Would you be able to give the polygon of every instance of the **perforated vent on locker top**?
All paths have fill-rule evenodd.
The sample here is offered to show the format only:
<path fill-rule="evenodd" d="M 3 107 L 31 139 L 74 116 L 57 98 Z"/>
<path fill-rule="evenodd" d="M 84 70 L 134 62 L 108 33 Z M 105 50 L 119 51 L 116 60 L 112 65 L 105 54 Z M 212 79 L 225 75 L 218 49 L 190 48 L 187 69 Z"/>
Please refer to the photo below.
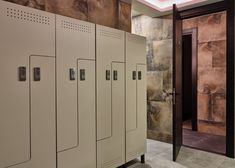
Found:
<path fill-rule="evenodd" d="M 117 32 L 105 30 L 101 29 L 103 30 L 100 30 L 100 35 L 102 36 L 109 37 L 113 38 L 122 39 L 122 33 L 121 32 Z"/>
<path fill-rule="evenodd" d="M 63 20 L 61 22 L 61 27 L 65 29 L 68 29 L 82 32 L 87 33 L 91 33 L 92 29 L 92 27 L 90 26 L 80 24 L 67 21 Z"/>
<path fill-rule="evenodd" d="M 10 17 L 14 19 L 17 19 L 27 21 L 33 22 L 41 24 L 50 25 L 50 18 L 46 16 L 44 16 L 40 14 L 32 12 L 29 12 L 25 11 L 12 8 L 7 8 L 6 12 L 8 17 Z"/>

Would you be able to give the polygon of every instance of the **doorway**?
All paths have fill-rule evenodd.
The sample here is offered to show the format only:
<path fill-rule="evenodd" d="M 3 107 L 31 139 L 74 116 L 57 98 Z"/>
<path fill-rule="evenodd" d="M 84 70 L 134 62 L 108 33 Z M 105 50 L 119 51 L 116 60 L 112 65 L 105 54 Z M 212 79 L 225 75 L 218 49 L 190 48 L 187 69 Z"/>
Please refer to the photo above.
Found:
<path fill-rule="evenodd" d="M 225 82 L 225 87 L 224 94 L 220 94 L 220 91 L 216 92 L 212 89 L 204 89 L 209 94 L 198 94 L 198 101 L 200 96 L 205 97 L 200 99 L 206 102 L 212 104 L 221 98 L 226 100 L 225 105 L 225 116 L 223 116 L 226 122 L 224 122 L 225 130 L 225 142 L 226 150 L 225 152 L 226 156 L 234 158 L 234 6 L 234 1 L 226 0 L 228 1 L 223 1 L 201 7 L 194 8 L 189 10 L 181 11 L 178 10 L 176 5 L 174 5 L 173 12 L 173 80 L 174 78 L 173 84 L 174 90 L 173 95 L 173 100 L 175 100 L 173 106 L 173 160 L 176 160 L 181 147 L 183 144 L 183 136 L 182 119 L 183 107 L 182 100 L 183 95 L 182 88 L 183 90 L 182 71 L 183 66 L 182 49 L 182 34 L 183 36 L 182 27 L 182 22 L 189 19 L 206 15 L 212 14 L 218 12 L 226 12 L 225 20 L 226 21 L 225 28 L 225 37 L 224 41 L 225 43 L 224 48 L 226 49 L 225 54 L 225 64 L 226 62 L 225 71 L 225 78 L 222 78 L 220 74 L 215 71 L 213 73 L 217 76 L 213 82 Z M 200 35 L 201 39 L 202 38 L 210 36 L 213 40 L 214 35 L 212 29 L 219 30 L 218 26 L 213 25 L 211 28 L 205 28 L 205 33 Z M 209 112 L 209 115 L 205 116 L 211 119 L 215 119 L 214 113 L 214 109 L 206 108 Z M 208 47 L 213 47 L 214 43 L 203 44 Z M 215 50 L 212 48 L 213 53 L 218 53 L 219 50 Z M 193 132 L 200 132 L 200 126 L 198 126 L 198 130 Z M 215 65 L 221 61 L 215 60 Z M 207 19 L 207 21 L 211 22 L 211 19 Z M 203 116 L 198 115 L 198 119 Z M 209 124 L 213 121 L 209 120 Z M 203 19 L 197 23 L 204 24 L 200 23 Z M 198 76 L 203 73 L 197 71 L 200 73 Z M 205 77 L 206 80 L 210 78 Z M 200 120 L 198 122 L 200 125 Z M 200 108 L 200 105 L 197 107 Z"/>
<path fill-rule="evenodd" d="M 183 136 L 183 145 L 189 147 L 211 152 L 225 155 L 226 149 L 226 136 L 225 134 L 226 124 L 223 117 L 226 116 L 226 111 L 222 108 L 216 110 L 218 102 L 214 99 L 215 95 L 223 95 L 223 93 L 214 92 L 206 94 L 203 91 L 204 97 L 207 97 L 208 102 L 202 102 L 200 99 L 203 97 L 197 95 L 199 94 L 198 87 L 198 78 L 201 79 L 201 76 L 198 77 L 198 70 L 198 66 L 200 66 L 197 61 L 198 57 L 204 57 L 208 55 L 198 54 L 198 28 L 193 28 L 191 29 L 187 29 L 183 31 L 182 41 L 182 45 L 183 79 L 183 90 L 182 95 L 183 103 L 182 110 Z M 214 119 L 213 115 L 218 115 L 215 113 L 220 113 L 221 117 L 220 120 L 224 120 L 220 122 Z M 201 113 L 207 113 L 208 117 L 204 119 L 200 116 L 198 121 L 198 113 L 202 115 Z M 206 105 L 208 110 L 204 111 L 201 107 L 198 109 L 198 96 L 199 98 L 199 105 L 202 106 Z M 223 59 L 219 64 L 225 64 L 225 59 Z M 199 70 L 205 71 L 202 66 Z M 212 89 L 209 85 L 207 89 Z M 219 98 L 221 99 L 226 97 L 223 96 Z M 227 100 L 223 99 L 224 104 Z M 212 74 L 211 78 L 215 77 Z M 223 107 L 225 105 L 219 104 Z M 213 69 L 213 66 L 209 67 Z M 225 56 L 225 54 L 221 56 Z M 220 67 L 222 70 L 224 69 Z M 213 84 L 216 85 L 216 83 Z"/>

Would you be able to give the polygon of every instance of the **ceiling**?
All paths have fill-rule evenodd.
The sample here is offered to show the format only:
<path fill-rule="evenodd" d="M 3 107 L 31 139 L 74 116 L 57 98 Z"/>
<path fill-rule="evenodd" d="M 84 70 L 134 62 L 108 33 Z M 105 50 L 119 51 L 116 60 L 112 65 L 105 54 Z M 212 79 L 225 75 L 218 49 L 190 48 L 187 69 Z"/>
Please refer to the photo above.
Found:
<path fill-rule="evenodd" d="M 182 10 L 189 9 L 191 8 L 200 6 L 217 2 L 221 1 L 223 0 L 132 0 L 132 7 L 133 11 L 132 12 L 132 16 L 135 16 L 143 14 L 153 17 L 158 17 L 170 14 L 172 13 L 172 6 L 173 4 L 177 4 L 178 8 L 179 8 Z"/>

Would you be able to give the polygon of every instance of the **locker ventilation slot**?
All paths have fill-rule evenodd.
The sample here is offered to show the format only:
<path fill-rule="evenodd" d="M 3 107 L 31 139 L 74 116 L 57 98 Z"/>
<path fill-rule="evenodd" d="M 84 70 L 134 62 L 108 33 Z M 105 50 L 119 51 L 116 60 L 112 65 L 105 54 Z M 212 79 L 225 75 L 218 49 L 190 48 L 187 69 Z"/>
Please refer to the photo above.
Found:
<path fill-rule="evenodd" d="M 107 168 L 114 167 L 112 166 L 118 164 L 122 161 L 122 157 L 120 156 L 116 158 L 107 162 L 105 162 L 102 164 L 102 168 Z"/>
<path fill-rule="evenodd" d="M 13 19 L 17 19 L 19 20 L 32 22 L 40 24 L 49 25 L 50 25 L 50 18 L 37 13 L 25 11 L 17 9 L 11 8 L 7 8 L 6 12 L 7 16 L 8 17 L 9 17 Z"/>
<path fill-rule="evenodd" d="M 136 44 L 141 44 L 145 43 L 145 42 L 144 38 L 139 36 L 136 36 L 132 37 L 134 36 L 129 36 L 128 39 L 129 42 L 138 43 Z"/>
<path fill-rule="evenodd" d="M 100 30 L 100 35 L 102 36 L 109 37 L 113 38 L 122 39 L 122 33 L 120 32 L 116 32 L 104 30 Z"/>
<path fill-rule="evenodd" d="M 61 23 L 61 27 L 65 29 L 71 29 L 69 30 L 79 31 L 85 33 L 91 33 L 92 31 L 92 30 L 91 26 L 84 25 L 76 23 L 73 23 L 68 21 L 62 20 Z"/>

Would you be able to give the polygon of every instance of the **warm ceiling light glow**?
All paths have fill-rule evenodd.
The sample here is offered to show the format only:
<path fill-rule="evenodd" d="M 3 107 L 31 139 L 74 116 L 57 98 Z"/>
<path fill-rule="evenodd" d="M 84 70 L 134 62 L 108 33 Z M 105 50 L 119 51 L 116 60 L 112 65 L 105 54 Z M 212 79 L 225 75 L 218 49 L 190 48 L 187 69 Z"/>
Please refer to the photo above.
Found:
<path fill-rule="evenodd" d="M 181 7 L 184 6 L 190 5 L 198 3 L 205 1 L 208 1 L 206 0 L 137 0 L 140 2 L 151 7 L 163 12 L 171 9 L 173 4 L 176 4 Z"/>

